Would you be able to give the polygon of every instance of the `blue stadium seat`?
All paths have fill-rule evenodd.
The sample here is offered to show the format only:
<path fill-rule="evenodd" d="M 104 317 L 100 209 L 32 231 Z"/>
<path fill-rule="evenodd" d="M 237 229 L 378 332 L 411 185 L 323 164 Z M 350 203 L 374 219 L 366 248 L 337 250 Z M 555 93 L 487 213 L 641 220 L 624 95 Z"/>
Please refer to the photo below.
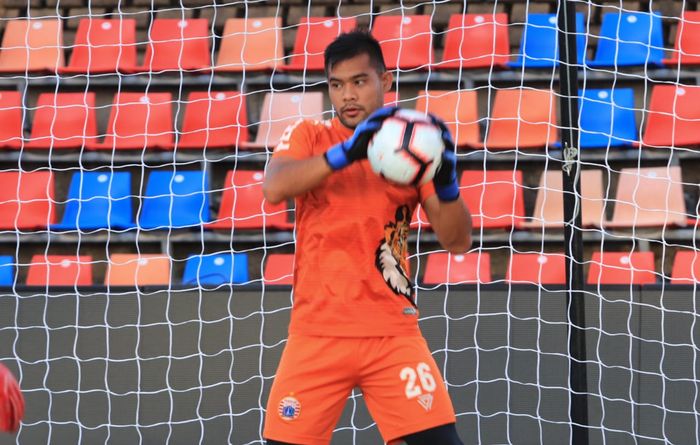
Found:
<path fill-rule="evenodd" d="M 105 228 L 116 229 L 124 229 L 134 227 L 132 212 L 131 174 L 127 172 L 78 172 L 73 174 L 68 192 L 67 202 L 61 222 L 52 225 L 51 229 L 68 230 L 92 230 Z"/>
<path fill-rule="evenodd" d="M 215 285 L 235 283 L 243 283 L 247 282 L 249 278 L 248 271 L 248 255 L 241 253 L 237 254 L 227 253 L 221 254 L 196 255 L 188 258 L 185 267 L 184 273 L 182 279 L 182 284 L 188 284 Z"/>
<path fill-rule="evenodd" d="M 523 66 L 530 68 L 549 68 L 558 65 L 558 55 L 557 19 L 556 14 L 536 13 L 530 13 L 527 17 L 520 45 L 520 51 L 515 60 L 508 63 L 510 67 L 519 68 Z M 583 64 L 585 48 L 585 38 L 584 17 L 582 13 L 576 13 L 577 63 Z"/>
<path fill-rule="evenodd" d="M 0 256 L 0 286 L 11 286 L 14 284 L 15 276 L 15 261 L 14 257 L 10 256 Z"/>
<path fill-rule="evenodd" d="M 604 148 L 610 146 L 630 146 L 636 143 L 638 139 L 638 130 L 636 125 L 634 105 L 634 92 L 632 88 L 623 88 L 614 90 L 604 89 L 589 89 L 578 92 L 581 97 L 580 108 L 580 148 Z"/>
<path fill-rule="evenodd" d="M 202 171 L 152 171 L 149 176 L 138 222 L 140 227 L 144 229 L 159 229 L 197 227 L 204 223 L 209 221 L 209 199 L 207 191 L 208 180 L 206 174 Z"/>
<path fill-rule="evenodd" d="M 587 61 L 587 65 L 592 67 L 607 66 L 662 65 L 664 54 L 664 42 L 661 16 L 644 12 L 626 12 L 624 13 L 607 13 L 603 15 L 602 24 L 595 57 L 592 61 Z"/>

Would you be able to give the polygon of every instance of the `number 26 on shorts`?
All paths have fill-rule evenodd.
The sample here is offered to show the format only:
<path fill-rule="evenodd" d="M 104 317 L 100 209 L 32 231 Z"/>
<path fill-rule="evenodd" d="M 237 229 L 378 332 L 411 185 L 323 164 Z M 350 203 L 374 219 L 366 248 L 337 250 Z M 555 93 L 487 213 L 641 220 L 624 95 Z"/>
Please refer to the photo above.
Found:
<path fill-rule="evenodd" d="M 431 372 L 430 366 L 423 362 L 419 362 L 414 369 L 413 367 L 404 367 L 400 372 L 400 376 L 401 380 L 406 382 L 405 390 L 406 398 L 411 399 L 420 396 L 424 391 L 429 393 L 434 391 L 436 387 L 436 382 Z"/>

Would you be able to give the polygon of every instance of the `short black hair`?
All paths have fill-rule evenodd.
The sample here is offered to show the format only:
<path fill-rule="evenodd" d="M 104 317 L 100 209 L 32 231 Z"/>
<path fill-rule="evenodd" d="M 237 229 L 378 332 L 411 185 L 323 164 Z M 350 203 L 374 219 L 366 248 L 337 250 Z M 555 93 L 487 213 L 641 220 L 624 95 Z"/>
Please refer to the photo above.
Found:
<path fill-rule="evenodd" d="M 337 38 L 326 47 L 324 54 L 324 64 L 326 75 L 328 75 L 333 66 L 337 63 L 357 56 L 363 54 L 368 54 L 370 63 L 376 70 L 380 74 L 386 72 L 386 67 L 380 45 L 376 39 L 370 35 L 366 30 L 356 29 L 349 32 L 340 34 Z"/>

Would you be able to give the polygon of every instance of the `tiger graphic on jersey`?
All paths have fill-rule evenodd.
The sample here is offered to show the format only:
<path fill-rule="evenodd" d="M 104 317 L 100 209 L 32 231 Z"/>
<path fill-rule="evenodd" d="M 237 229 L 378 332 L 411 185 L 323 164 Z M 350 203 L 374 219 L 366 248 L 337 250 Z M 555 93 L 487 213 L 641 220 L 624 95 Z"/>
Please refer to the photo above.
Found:
<path fill-rule="evenodd" d="M 387 223 L 384 228 L 384 239 L 380 241 L 379 246 L 376 251 L 376 259 L 375 264 L 389 288 L 398 295 L 403 295 L 415 306 L 413 299 L 413 285 L 407 275 L 407 271 L 409 270 L 407 257 L 408 251 L 408 237 L 410 221 L 410 214 L 408 206 L 404 205 L 398 207 L 395 213 L 395 221 Z"/>

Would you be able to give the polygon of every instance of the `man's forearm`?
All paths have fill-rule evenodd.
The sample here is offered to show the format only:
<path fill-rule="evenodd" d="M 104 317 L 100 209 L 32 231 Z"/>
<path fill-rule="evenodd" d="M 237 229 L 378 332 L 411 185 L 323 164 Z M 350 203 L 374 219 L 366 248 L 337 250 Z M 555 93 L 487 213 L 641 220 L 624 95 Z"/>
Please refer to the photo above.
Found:
<path fill-rule="evenodd" d="M 452 253 L 463 253 L 467 251 L 471 244 L 471 239 L 472 223 L 471 216 L 462 199 L 458 199 L 450 202 L 439 202 L 437 209 L 435 221 L 431 223 L 441 245 L 444 248 Z"/>
<path fill-rule="evenodd" d="M 286 159 L 282 158 L 274 159 L 268 164 L 263 185 L 263 193 L 266 200 L 273 204 L 298 196 L 316 187 L 333 172 L 322 154 L 321 155 L 299 160 L 293 159 Z"/>

